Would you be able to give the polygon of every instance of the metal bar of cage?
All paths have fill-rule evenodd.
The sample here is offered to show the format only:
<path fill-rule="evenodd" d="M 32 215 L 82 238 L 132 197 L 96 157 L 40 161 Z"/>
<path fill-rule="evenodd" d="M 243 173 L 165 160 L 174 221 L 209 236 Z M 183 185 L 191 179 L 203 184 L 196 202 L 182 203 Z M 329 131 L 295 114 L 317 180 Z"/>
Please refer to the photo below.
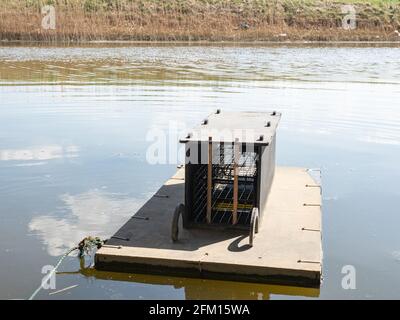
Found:
<path fill-rule="evenodd" d="M 208 154 L 207 175 L 207 223 L 211 223 L 212 215 L 212 202 L 213 174 L 213 162 L 212 141 L 212 137 L 209 137 L 208 148 Z"/>
<path fill-rule="evenodd" d="M 227 144 L 219 143 L 214 149 L 211 143 L 212 150 L 207 165 L 200 165 L 194 176 L 194 200 L 192 209 L 194 216 L 194 222 L 199 223 L 225 224 L 226 223 L 230 224 L 234 223 L 233 215 L 234 209 L 234 173 L 235 169 L 234 158 L 234 144 Z M 257 176 L 257 162 L 260 156 L 255 152 L 249 152 L 245 151 L 238 154 L 237 159 L 237 186 L 238 190 L 236 211 L 237 215 L 236 222 L 247 224 L 249 222 L 252 209 L 255 203 L 255 183 Z M 211 215 L 208 217 L 208 210 L 211 206 Z M 211 182 L 211 189 L 209 190 L 209 182 Z M 211 170 L 211 179 L 208 178 Z M 208 198 L 212 201 L 210 206 Z"/>

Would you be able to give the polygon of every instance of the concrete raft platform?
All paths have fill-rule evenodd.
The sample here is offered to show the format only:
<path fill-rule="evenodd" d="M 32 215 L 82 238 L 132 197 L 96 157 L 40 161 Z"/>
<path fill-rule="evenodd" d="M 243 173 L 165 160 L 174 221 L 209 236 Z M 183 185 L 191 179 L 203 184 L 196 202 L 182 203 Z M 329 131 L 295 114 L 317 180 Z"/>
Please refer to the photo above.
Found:
<path fill-rule="evenodd" d="M 302 286 L 316 287 L 320 285 L 322 262 L 321 227 L 321 191 L 305 168 L 277 167 L 274 179 L 262 222 L 254 240 L 254 247 L 248 247 L 248 234 L 238 230 L 180 229 L 179 242 L 173 243 L 170 237 L 172 217 L 176 206 L 184 201 L 184 168 L 180 170 L 160 188 L 156 194 L 96 253 L 95 260 L 96 269 L 123 272 L 132 272 L 173 275 L 264 283 L 275 283 Z"/>

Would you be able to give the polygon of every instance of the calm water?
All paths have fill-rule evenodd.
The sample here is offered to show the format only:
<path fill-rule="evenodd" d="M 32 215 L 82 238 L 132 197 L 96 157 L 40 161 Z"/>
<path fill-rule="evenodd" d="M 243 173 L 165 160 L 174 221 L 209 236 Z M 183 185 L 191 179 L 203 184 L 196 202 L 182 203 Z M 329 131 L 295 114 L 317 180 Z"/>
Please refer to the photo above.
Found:
<path fill-rule="evenodd" d="M 278 133 L 277 164 L 322 169 L 323 201 L 323 283 L 320 290 L 278 286 L 100 272 L 93 271 L 90 258 L 82 266 L 75 257 L 68 258 L 57 276 L 57 290 L 72 286 L 69 290 L 56 294 L 43 290 L 38 297 L 43 299 L 90 298 L 116 299 L 187 298 L 248 298 L 252 299 L 313 298 L 400 298 L 400 214 L 399 210 L 400 194 L 400 47 L 216 47 L 161 46 L 123 47 L 19 47 L 1 46 L 0 54 L 0 299 L 27 298 L 40 283 L 42 266 L 56 263 L 60 255 L 86 235 L 110 236 L 176 171 L 176 164 L 152 165 L 146 161 L 146 151 L 151 142 L 145 136 L 153 128 L 163 128 L 174 142 L 177 138 L 169 129 L 172 123 L 189 128 L 219 107 L 223 110 L 277 110 L 284 113 Z M 356 268 L 356 290 L 342 290 L 342 268 L 347 264 Z"/>

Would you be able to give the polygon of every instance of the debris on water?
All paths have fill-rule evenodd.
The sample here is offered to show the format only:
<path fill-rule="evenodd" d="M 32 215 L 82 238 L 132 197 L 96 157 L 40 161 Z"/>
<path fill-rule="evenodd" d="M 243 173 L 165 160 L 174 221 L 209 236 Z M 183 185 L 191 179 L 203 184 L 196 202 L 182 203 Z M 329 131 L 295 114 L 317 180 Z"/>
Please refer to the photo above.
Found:
<path fill-rule="evenodd" d="M 78 244 L 79 256 L 90 255 L 91 251 L 95 248 L 99 249 L 105 242 L 98 237 L 92 237 L 90 236 L 85 238 Z"/>
<path fill-rule="evenodd" d="M 53 295 L 61 293 L 74 288 L 78 286 L 78 284 L 74 285 L 55 291 L 49 293 L 49 295 Z"/>

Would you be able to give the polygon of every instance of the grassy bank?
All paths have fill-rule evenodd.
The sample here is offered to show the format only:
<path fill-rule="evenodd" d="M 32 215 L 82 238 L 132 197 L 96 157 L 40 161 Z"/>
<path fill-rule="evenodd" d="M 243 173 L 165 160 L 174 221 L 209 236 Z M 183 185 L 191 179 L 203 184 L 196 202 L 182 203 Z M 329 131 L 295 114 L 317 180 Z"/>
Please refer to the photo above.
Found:
<path fill-rule="evenodd" d="M 101 40 L 192 41 L 204 40 L 217 41 L 285 41 L 289 40 L 338 41 L 400 41 L 400 2 L 392 0 L 344 0 L 340 1 L 332 0 L 0 0 L 0 40 L 79 41 Z M 344 30 L 341 26 L 344 15 L 341 9 L 342 4 L 352 4 L 356 10 L 357 24 L 355 30 Z M 43 16 L 40 9 L 47 4 L 54 5 L 56 12 L 56 29 L 47 31 L 41 27 Z"/>

